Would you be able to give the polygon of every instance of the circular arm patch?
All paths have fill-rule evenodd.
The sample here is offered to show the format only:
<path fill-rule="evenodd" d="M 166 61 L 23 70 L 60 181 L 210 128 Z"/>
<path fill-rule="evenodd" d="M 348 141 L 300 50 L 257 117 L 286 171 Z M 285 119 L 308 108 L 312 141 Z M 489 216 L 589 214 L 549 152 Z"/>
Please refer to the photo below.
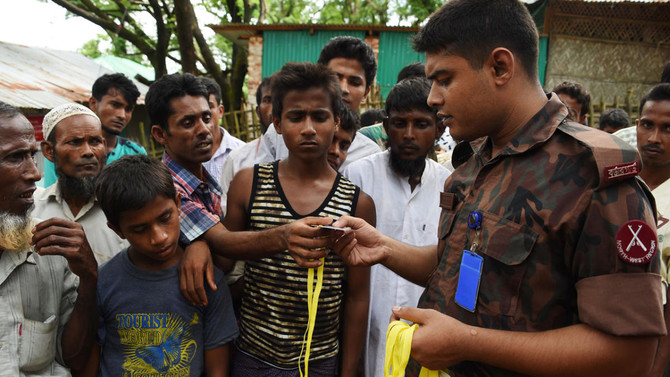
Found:
<path fill-rule="evenodd" d="M 627 222 L 617 231 L 616 238 L 616 247 L 620 258 L 628 263 L 641 265 L 650 262 L 655 255 L 657 250 L 657 240 L 655 232 L 648 224 L 640 220 L 632 220 Z"/>

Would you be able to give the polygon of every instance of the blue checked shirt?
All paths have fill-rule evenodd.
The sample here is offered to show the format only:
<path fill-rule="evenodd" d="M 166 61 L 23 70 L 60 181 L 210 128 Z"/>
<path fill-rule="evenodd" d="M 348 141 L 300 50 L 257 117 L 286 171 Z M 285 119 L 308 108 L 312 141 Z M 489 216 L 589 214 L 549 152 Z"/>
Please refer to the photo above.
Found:
<path fill-rule="evenodd" d="M 220 186 L 204 168 L 203 170 L 205 183 L 170 158 L 168 154 L 164 153 L 161 161 L 167 165 L 171 172 L 176 191 L 180 194 L 181 198 L 180 231 L 180 244 L 184 246 L 189 244 L 215 225 L 220 222 L 221 211 L 220 200 L 222 192 Z"/>

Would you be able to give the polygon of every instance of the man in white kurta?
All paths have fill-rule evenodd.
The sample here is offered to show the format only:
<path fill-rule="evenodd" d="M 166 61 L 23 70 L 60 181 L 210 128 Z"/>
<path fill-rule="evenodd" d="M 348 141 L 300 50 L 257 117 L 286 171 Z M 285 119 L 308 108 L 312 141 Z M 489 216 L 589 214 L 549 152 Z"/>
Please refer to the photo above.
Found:
<path fill-rule="evenodd" d="M 388 95 L 385 111 L 387 115 L 383 122 L 388 138 L 388 149 L 384 152 L 369 156 L 354 162 L 344 169 L 343 174 L 373 198 L 376 207 L 377 229 L 385 235 L 415 246 L 437 245 L 437 226 L 441 210 L 439 204 L 440 194 L 451 171 L 426 156 L 434 147 L 435 141 L 445 129 L 438 124 L 435 111 L 425 104 L 431 87 L 424 78 L 404 80 L 395 85 Z M 385 340 L 392 306 L 416 306 L 424 288 L 402 278 L 381 264 L 371 266 L 370 285 L 370 305 L 368 319 L 368 335 L 366 341 L 365 372 L 368 377 L 382 376 L 384 372 Z"/>
<path fill-rule="evenodd" d="M 668 275 L 670 268 L 670 134 L 667 129 L 670 122 L 670 84 L 659 84 L 652 88 L 642 99 L 640 103 L 640 117 L 635 122 L 637 148 L 642 160 L 642 169 L 639 175 L 651 190 L 656 203 L 657 213 L 657 225 L 658 247 L 662 260 L 661 269 L 664 285 L 664 311 L 666 326 L 670 326 L 670 307 L 667 299 Z M 663 370 L 670 372 L 670 336 L 660 337 L 659 347 L 653 369 L 649 375 L 660 375 Z"/>
<path fill-rule="evenodd" d="M 401 177 L 390 169 L 389 158 L 391 152 L 387 151 L 370 156 L 353 163 L 345 169 L 344 175 L 372 197 L 375 203 L 377 219 L 377 229 L 384 234 L 415 246 L 425 246 L 437 243 L 437 227 L 440 213 L 439 194 L 442 190 L 444 182 L 450 173 L 446 168 L 432 160 L 426 160 L 426 165 L 419 184 L 412 192 L 406 177 Z M 371 267 L 370 285 L 371 289 L 368 322 L 369 329 L 366 344 L 366 376 L 379 376 L 384 366 L 385 338 L 392 306 L 415 306 L 424 288 L 400 277 L 382 265 L 378 264 Z"/>

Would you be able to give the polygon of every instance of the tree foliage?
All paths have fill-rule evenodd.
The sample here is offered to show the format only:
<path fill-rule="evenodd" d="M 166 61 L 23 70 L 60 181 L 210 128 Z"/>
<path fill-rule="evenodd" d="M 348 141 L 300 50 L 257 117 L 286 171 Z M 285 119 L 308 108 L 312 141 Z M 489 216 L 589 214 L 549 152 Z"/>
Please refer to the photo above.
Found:
<path fill-rule="evenodd" d="M 108 53 L 142 62 L 148 62 L 154 69 L 156 78 L 168 73 L 168 59 L 180 65 L 182 71 L 212 77 L 221 85 L 223 105 L 228 109 L 239 109 L 243 96 L 242 92 L 247 70 L 247 51 L 217 35 L 213 38 L 206 39 L 199 25 L 193 3 L 215 16 L 222 23 L 272 24 L 285 23 L 364 24 L 389 25 L 399 23 L 417 25 L 427 18 L 441 3 L 436 0 L 322 0 L 318 1 L 298 0 L 200 0 L 193 2 L 186 0 L 50 0 L 74 14 L 98 25 L 105 30 L 106 36 L 99 35 L 82 47 L 81 52 L 91 57 L 100 56 L 100 41 L 107 38 L 110 43 Z"/>
<path fill-rule="evenodd" d="M 124 57 L 140 55 L 145 57 L 154 69 L 156 78 L 168 73 L 167 63 L 168 59 L 180 64 L 182 72 L 189 72 L 198 75 L 208 75 L 215 79 L 222 87 L 224 105 L 228 108 L 239 108 L 242 95 L 242 88 L 246 71 L 246 53 L 237 53 L 233 50 L 232 63 L 223 69 L 217 60 L 217 56 L 200 29 L 193 6 L 189 0 L 51 0 L 72 13 L 98 25 L 103 28 L 111 40 L 112 50 L 115 55 Z M 239 70 L 230 69 L 237 65 Z M 91 45 L 85 50 L 90 52 Z"/>
<path fill-rule="evenodd" d="M 406 0 L 396 8 L 397 14 L 401 21 L 406 21 L 413 26 L 418 26 L 423 23 L 428 17 L 445 2 L 441 0 Z"/>

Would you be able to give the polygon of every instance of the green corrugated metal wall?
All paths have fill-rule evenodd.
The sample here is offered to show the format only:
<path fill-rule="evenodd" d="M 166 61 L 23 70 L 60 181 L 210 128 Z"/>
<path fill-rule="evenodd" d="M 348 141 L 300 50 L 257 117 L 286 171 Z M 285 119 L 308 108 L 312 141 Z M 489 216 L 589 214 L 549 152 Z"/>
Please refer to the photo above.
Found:
<path fill-rule="evenodd" d="M 411 39 L 415 33 L 399 32 L 380 32 L 377 81 L 383 98 L 385 98 L 390 90 L 396 83 L 397 75 L 402 68 L 408 64 L 420 61 L 425 62 L 425 58 L 424 54 L 415 52 L 412 48 Z"/>
<path fill-rule="evenodd" d="M 315 31 L 313 36 L 308 30 L 302 31 L 264 31 L 262 76 L 266 77 L 277 71 L 287 62 L 305 61 L 316 62 L 322 48 L 333 36 L 347 35 L 363 39 L 366 34 L 362 31 L 351 31 L 321 30 Z M 396 81 L 398 72 L 408 64 L 419 61 L 425 62 L 424 54 L 415 52 L 411 46 L 411 38 L 415 33 L 401 32 L 380 32 L 378 62 L 377 83 L 380 87 L 380 91 L 384 99 Z M 548 37 L 540 37 L 538 66 L 540 82 L 544 84 L 545 79 L 548 43 Z"/>
<path fill-rule="evenodd" d="M 412 48 L 411 39 L 415 33 L 397 32 L 380 32 L 378 64 L 377 83 L 380 87 L 381 94 L 385 98 L 390 90 L 396 84 L 397 75 L 403 67 L 409 64 L 420 61 L 425 62 L 425 54 L 415 52 Z M 540 82 L 544 85 L 545 80 L 547 56 L 548 38 L 543 36 L 539 40 L 538 70 Z"/>
<path fill-rule="evenodd" d="M 263 34 L 263 50 L 262 77 L 267 77 L 280 69 L 286 62 L 294 62 L 307 61 L 316 63 L 322 48 L 332 37 L 346 35 L 364 39 L 365 35 L 365 31 L 333 30 L 316 30 L 312 36 L 309 30 L 300 30 L 298 31 L 265 31 Z"/>

